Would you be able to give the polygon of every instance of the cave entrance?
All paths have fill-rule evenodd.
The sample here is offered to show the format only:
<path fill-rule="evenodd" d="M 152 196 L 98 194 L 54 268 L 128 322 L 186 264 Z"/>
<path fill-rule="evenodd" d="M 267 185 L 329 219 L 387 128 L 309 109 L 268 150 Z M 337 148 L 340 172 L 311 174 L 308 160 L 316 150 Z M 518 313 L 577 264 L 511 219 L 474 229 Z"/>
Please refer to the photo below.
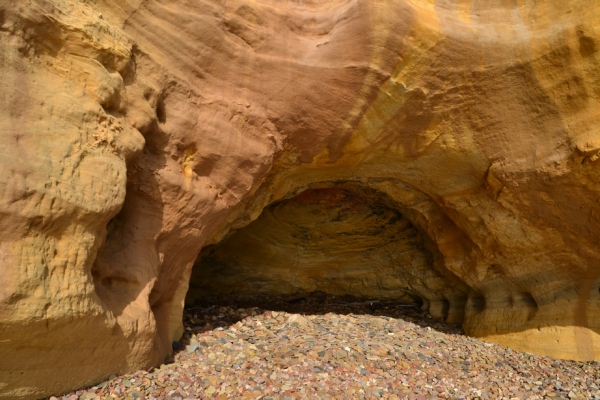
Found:
<path fill-rule="evenodd" d="M 436 274 L 432 266 L 433 258 L 421 234 L 386 195 L 374 189 L 345 184 L 330 187 L 308 189 L 293 197 L 268 206 L 254 222 L 230 235 L 219 243 L 204 248 L 194 266 L 186 301 L 187 305 L 215 295 L 255 296 L 266 295 L 299 295 L 305 293 L 320 292 L 336 296 L 350 295 L 360 298 L 391 300 L 414 304 L 420 302 L 427 283 Z"/>

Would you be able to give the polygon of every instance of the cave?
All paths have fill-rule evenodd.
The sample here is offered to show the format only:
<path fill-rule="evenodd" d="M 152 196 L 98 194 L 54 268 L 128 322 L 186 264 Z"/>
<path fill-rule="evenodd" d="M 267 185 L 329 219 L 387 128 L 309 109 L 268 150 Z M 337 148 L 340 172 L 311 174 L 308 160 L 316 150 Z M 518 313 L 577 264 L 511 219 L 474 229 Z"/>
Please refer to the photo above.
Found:
<path fill-rule="evenodd" d="M 298 295 L 316 292 L 339 296 L 351 296 L 364 299 L 391 300 L 409 304 L 417 304 L 436 316 L 452 322 L 460 322 L 462 318 L 461 284 L 445 271 L 440 271 L 441 257 L 431 239 L 403 214 L 402 207 L 385 193 L 372 188 L 350 183 L 339 183 L 334 185 L 313 187 L 265 207 L 257 219 L 241 229 L 229 233 L 220 242 L 207 246 L 202 250 L 195 263 L 185 304 L 191 304 L 216 295 L 256 296 L 261 295 Z M 450 314 L 450 297 L 459 307 Z"/>

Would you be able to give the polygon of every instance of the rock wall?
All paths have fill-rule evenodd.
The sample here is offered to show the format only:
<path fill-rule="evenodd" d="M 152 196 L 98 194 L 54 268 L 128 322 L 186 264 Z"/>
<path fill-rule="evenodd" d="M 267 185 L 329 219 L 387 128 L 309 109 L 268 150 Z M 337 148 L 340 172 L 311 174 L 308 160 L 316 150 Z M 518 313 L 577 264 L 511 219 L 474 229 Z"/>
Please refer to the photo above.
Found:
<path fill-rule="evenodd" d="M 0 398 L 29 398 L 46 396 L 162 362 L 171 350 L 171 341 L 180 334 L 182 308 L 194 262 L 203 247 L 215 245 L 256 220 L 259 231 L 270 229 L 262 221 L 287 200 L 309 190 L 348 190 L 385 199 L 386 213 L 401 215 L 421 244 L 410 248 L 430 255 L 415 270 L 402 263 L 404 293 L 420 297 L 433 314 L 461 321 L 467 333 L 519 349 L 566 358 L 600 360 L 600 260 L 598 200 L 600 193 L 599 71 L 600 5 L 595 1 L 408 0 L 388 1 L 346 0 L 155 0 L 39 0 L 30 2 L 0 2 L 0 136 L 0 360 Z M 428 277 L 422 284 L 411 284 L 411 276 Z"/>

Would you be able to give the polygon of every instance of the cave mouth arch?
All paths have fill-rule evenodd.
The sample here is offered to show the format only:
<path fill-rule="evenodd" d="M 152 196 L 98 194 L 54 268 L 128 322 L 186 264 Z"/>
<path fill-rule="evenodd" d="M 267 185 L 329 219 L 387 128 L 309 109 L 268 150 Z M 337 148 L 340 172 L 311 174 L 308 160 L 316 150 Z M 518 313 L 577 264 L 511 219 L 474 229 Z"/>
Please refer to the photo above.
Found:
<path fill-rule="evenodd" d="M 340 183 L 323 187 L 309 188 L 290 198 L 273 203 L 264 209 L 257 219 L 245 227 L 232 233 L 218 243 L 205 247 L 198 257 L 193 268 L 186 304 L 216 295 L 253 295 L 270 294 L 281 295 L 307 293 L 318 291 L 336 295 L 351 295 L 364 298 L 397 300 L 403 302 L 428 304 L 435 291 L 444 291 L 446 281 L 434 268 L 435 255 L 427 238 L 403 214 L 396 203 L 385 194 L 375 189 L 351 183 Z M 448 312 L 441 310 L 442 317 Z"/>

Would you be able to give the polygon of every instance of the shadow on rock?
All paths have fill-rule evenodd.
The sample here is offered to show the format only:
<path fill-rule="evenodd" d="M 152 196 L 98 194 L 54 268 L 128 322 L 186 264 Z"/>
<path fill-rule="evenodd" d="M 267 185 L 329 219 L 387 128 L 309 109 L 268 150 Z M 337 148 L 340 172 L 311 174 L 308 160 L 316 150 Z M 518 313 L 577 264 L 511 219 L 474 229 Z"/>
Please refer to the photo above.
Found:
<path fill-rule="evenodd" d="M 222 295 L 206 297 L 196 301 L 193 305 L 186 305 L 184 319 L 185 333 L 181 343 L 175 341 L 174 346 L 175 351 L 182 349 L 189 338 L 190 334 L 200 333 L 219 328 L 226 328 L 248 317 L 270 311 L 307 315 L 323 315 L 327 313 L 381 316 L 413 323 L 423 328 L 427 327 L 443 333 L 463 335 L 464 333 L 460 325 L 448 323 L 430 316 L 427 311 L 421 310 L 421 303 L 405 303 L 398 301 L 359 298 L 351 295 L 337 296 L 318 291 L 312 293 L 289 295 L 259 295 L 255 296 L 239 295 Z"/>

